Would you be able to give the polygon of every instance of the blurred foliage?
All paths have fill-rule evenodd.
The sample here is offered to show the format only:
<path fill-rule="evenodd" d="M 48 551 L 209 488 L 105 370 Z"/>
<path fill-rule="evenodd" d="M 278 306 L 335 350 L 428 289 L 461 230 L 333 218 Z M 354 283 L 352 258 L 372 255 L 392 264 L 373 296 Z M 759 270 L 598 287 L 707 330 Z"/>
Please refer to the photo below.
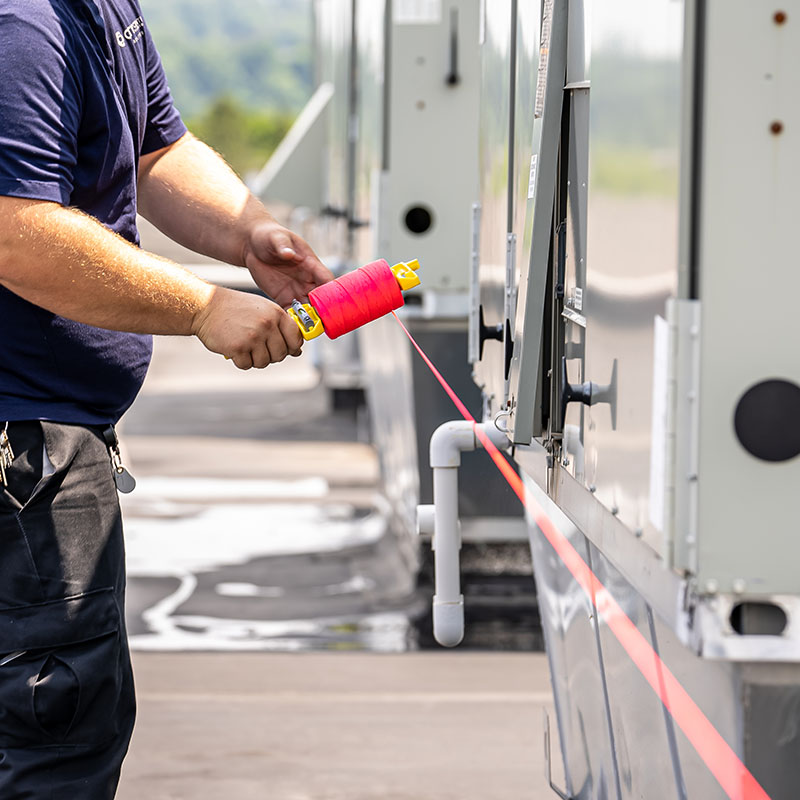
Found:
<path fill-rule="evenodd" d="M 297 112 L 311 94 L 313 80 L 311 0 L 144 0 L 140 0 L 144 16 L 161 55 L 176 104 L 184 118 L 195 118 L 225 95 L 247 108 Z"/>
<path fill-rule="evenodd" d="M 645 59 L 612 51 L 594 53 L 591 61 L 592 99 L 590 118 L 591 135 L 590 162 L 590 180 L 593 187 L 616 193 L 642 195 L 676 196 L 678 189 L 678 151 L 681 107 L 680 90 L 680 65 L 676 60 Z"/>
<path fill-rule="evenodd" d="M 214 101 L 206 111 L 186 121 L 188 128 L 197 136 L 222 154 L 231 166 L 243 177 L 249 173 L 260 169 L 291 126 L 294 116 L 291 112 L 273 111 L 255 111 L 247 109 L 231 95 L 222 95 Z"/>
<path fill-rule="evenodd" d="M 669 197 L 678 197 L 678 162 L 676 152 L 668 150 L 653 150 L 631 147 L 619 147 L 599 143 L 590 150 L 590 163 L 591 185 L 599 189 L 625 195 L 653 195 Z"/>
<path fill-rule="evenodd" d="M 647 59 L 601 51 L 593 55 L 591 65 L 592 96 L 591 127 L 593 139 L 611 142 L 620 147 L 629 146 L 668 148 L 677 146 L 681 108 L 680 81 L 680 63 L 676 60 Z"/>

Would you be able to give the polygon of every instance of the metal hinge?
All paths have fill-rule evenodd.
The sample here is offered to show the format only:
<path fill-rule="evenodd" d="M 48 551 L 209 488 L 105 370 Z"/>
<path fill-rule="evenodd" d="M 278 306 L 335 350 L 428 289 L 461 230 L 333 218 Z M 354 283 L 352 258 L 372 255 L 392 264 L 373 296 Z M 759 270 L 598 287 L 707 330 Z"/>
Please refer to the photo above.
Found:
<path fill-rule="evenodd" d="M 667 316 L 669 344 L 667 380 L 668 385 L 666 414 L 664 528 L 667 561 L 677 569 L 694 573 L 697 569 L 697 541 L 698 507 L 700 354 L 701 305 L 699 300 L 673 300 L 668 301 Z"/>

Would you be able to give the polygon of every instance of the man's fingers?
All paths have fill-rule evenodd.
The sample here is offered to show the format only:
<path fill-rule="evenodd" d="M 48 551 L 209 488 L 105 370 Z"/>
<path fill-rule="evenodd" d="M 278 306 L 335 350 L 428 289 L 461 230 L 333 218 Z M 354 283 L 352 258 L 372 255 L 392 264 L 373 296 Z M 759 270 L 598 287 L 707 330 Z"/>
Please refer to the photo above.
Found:
<path fill-rule="evenodd" d="M 244 370 L 249 369 L 253 367 L 253 360 L 251 354 L 248 352 L 239 352 L 230 357 L 237 368 Z"/>
<path fill-rule="evenodd" d="M 213 297 L 197 328 L 196 334 L 208 349 L 230 358 L 238 369 L 262 368 L 281 361 L 289 354 L 298 355 L 302 349 L 303 340 L 297 325 L 289 315 L 273 302 L 247 293 L 230 290 L 219 290 Z"/>
<path fill-rule="evenodd" d="M 259 369 L 263 369 L 273 362 L 271 351 L 267 343 L 266 342 L 261 345 L 255 347 L 251 353 L 252 363 L 253 367 Z"/>
<path fill-rule="evenodd" d="M 288 260 L 295 260 L 298 256 L 297 252 L 294 246 L 290 235 L 284 230 L 277 230 L 272 235 L 271 240 L 271 244 L 275 251 L 281 259 Z"/>
<path fill-rule="evenodd" d="M 268 344 L 271 357 L 272 363 L 277 363 L 285 359 L 285 358 L 288 353 L 288 348 L 280 329 L 277 329 L 270 337 Z"/>
<path fill-rule="evenodd" d="M 298 356 L 301 354 L 304 341 L 297 324 L 288 314 L 284 314 L 279 326 L 289 354 L 293 356 Z"/>

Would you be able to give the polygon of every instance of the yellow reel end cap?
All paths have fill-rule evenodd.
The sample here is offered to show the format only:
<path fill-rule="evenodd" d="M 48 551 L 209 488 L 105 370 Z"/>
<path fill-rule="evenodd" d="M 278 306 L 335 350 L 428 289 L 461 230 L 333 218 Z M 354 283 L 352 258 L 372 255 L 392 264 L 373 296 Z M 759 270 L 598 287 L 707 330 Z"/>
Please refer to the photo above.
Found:
<path fill-rule="evenodd" d="M 421 284 L 420 277 L 416 274 L 416 270 L 420 268 L 419 262 L 415 259 L 408 262 L 403 262 L 393 265 L 391 269 L 395 276 L 400 287 L 404 291 L 415 287 Z"/>
<path fill-rule="evenodd" d="M 324 327 L 317 313 L 310 304 L 304 303 L 302 308 L 311 320 L 311 327 L 309 328 L 300 318 L 294 308 L 287 309 L 287 312 L 297 324 L 303 337 L 307 341 L 313 339 L 324 333 Z"/>

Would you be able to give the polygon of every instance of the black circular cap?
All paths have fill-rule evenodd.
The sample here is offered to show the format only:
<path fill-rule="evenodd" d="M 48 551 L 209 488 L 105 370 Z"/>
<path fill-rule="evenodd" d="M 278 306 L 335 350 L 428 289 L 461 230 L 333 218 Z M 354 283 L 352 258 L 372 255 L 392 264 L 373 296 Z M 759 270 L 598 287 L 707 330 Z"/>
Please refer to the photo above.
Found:
<path fill-rule="evenodd" d="M 771 379 L 754 385 L 746 391 L 737 404 L 734 419 L 734 425 L 737 437 L 742 445 L 750 454 L 765 461 L 776 462 L 786 461 L 800 454 L 800 386 L 790 381 Z"/>
<path fill-rule="evenodd" d="M 404 222 L 408 230 L 415 234 L 421 234 L 427 232 L 431 227 L 433 223 L 433 214 L 428 208 L 422 205 L 419 205 L 408 208 L 404 216 Z"/>

